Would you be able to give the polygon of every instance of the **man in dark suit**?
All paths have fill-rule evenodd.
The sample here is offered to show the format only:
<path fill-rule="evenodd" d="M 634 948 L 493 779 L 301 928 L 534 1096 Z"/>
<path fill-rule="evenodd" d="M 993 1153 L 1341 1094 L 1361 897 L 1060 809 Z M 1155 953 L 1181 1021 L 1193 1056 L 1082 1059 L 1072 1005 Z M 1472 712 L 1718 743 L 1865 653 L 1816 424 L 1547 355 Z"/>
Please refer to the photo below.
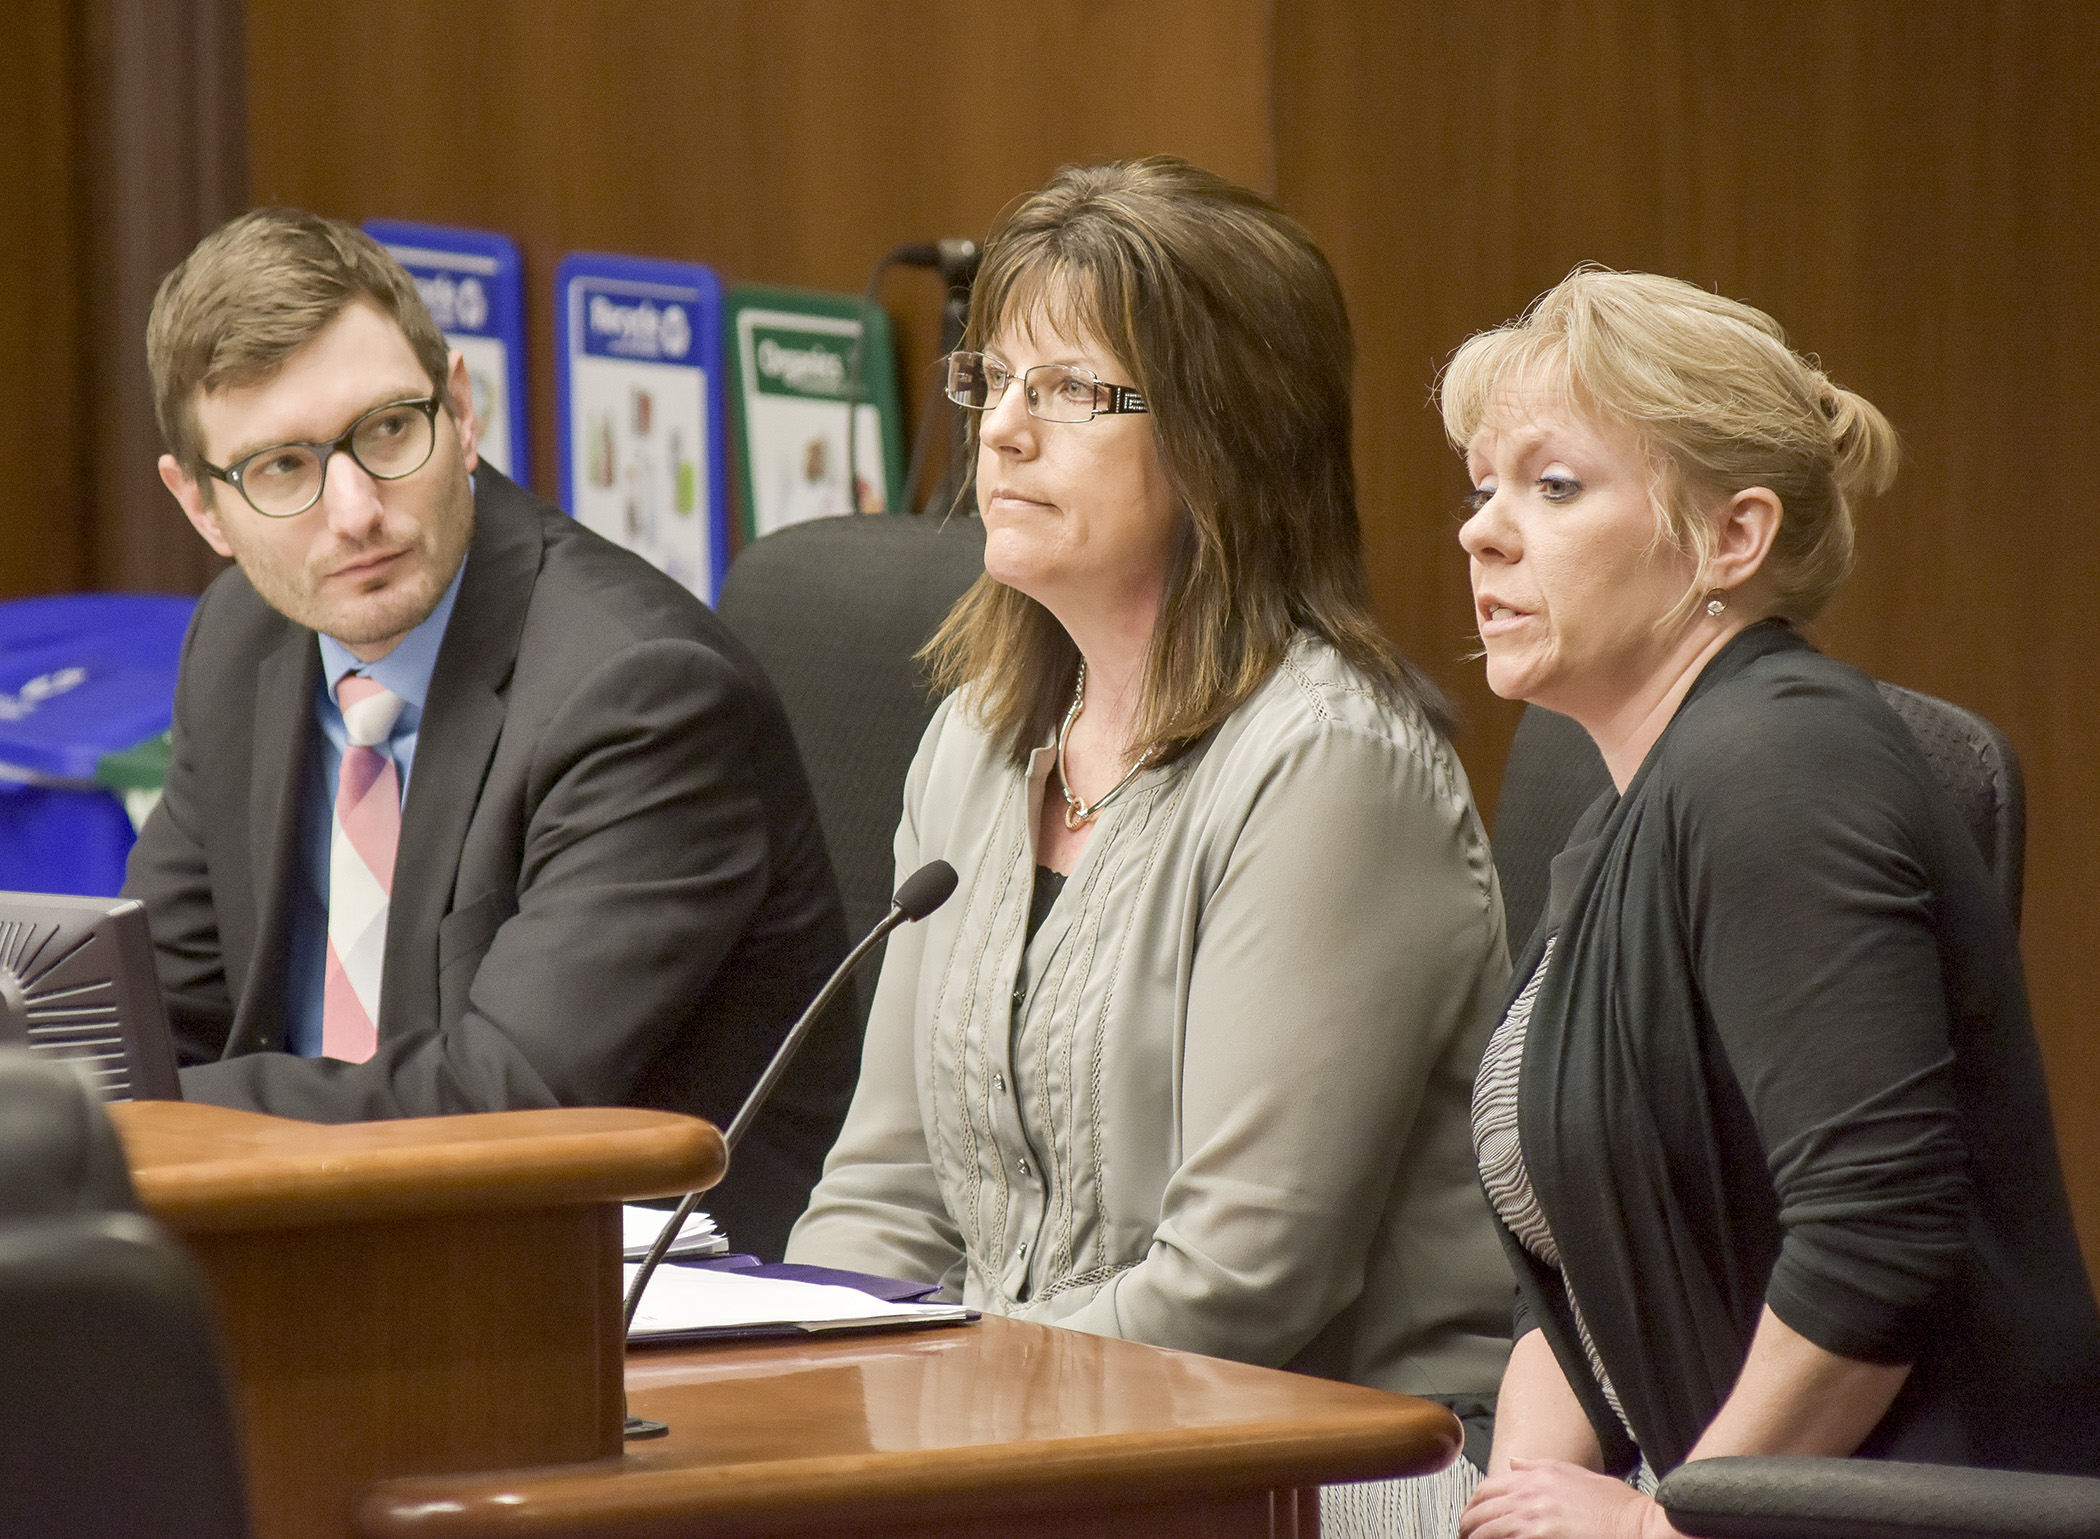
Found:
<path fill-rule="evenodd" d="M 184 647 L 167 789 L 133 853 L 126 890 L 146 903 L 189 1098 L 323 1122 L 579 1104 L 643 1104 L 728 1120 L 781 1036 L 845 949 L 842 915 L 809 792 L 781 706 L 757 666 L 707 608 L 669 579 L 478 463 L 470 383 L 399 265 L 355 228 L 292 210 L 245 214 L 206 239 L 161 285 L 147 337 L 170 489 L 206 542 L 237 563 L 205 592 Z M 737 1246 L 777 1255 L 836 1131 L 858 1067 L 850 1011 L 839 1011 L 811 1042 L 710 1204 Z"/>

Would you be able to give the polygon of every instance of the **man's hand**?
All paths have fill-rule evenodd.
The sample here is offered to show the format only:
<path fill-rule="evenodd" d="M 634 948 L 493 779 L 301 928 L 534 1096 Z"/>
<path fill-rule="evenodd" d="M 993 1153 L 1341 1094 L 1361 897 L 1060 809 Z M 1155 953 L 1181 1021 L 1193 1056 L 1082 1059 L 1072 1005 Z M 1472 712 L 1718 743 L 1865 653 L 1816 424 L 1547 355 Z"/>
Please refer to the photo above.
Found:
<path fill-rule="evenodd" d="M 1620 1480 L 1563 1461 L 1517 1457 L 1511 1460 L 1509 1472 L 1483 1481 L 1461 1515 L 1460 1539 L 1680 1539 L 1659 1505 Z"/>

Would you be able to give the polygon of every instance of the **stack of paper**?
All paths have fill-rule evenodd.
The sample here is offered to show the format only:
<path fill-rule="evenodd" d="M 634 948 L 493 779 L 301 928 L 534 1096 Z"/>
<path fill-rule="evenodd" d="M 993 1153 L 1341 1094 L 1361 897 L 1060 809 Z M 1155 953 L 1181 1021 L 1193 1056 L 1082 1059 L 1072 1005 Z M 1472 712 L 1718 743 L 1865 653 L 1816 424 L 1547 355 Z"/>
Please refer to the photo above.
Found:
<path fill-rule="evenodd" d="M 664 1266 L 652 1276 L 634 1318 L 630 1340 L 664 1339 L 776 1328 L 811 1332 L 966 1322 L 972 1315 L 961 1305 L 890 1302 L 855 1289 L 700 1268 Z M 639 1268 L 627 1265 L 624 1287 L 630 1288 Z"/>
<path fill-rule="evenodd" d="M 629 1262 L 638 1262 L 644 1259 L 671 1216 L 671 1211 L 630 1205 L 623 1205 L 623 1258 Z M 666 1254 L 671 1258 L 692 1258 L 724 1254 L 728 1248 L 727 1238 L 718 1231 L 711 1216 L 704 1211 L 696 1211 L 687 1218 L 679 1236 Z"/>

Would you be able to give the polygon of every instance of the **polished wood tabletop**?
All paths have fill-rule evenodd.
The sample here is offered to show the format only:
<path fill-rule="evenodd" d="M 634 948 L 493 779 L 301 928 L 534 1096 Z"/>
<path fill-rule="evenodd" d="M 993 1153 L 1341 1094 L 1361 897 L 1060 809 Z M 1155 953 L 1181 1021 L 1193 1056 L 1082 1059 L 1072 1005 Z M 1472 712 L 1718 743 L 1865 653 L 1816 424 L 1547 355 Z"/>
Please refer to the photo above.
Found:
<path fill-rule="evenodd" d="M 670 1424 L 667 1438 L 627 1444 L 623 1456 L 568 1466 L 380 1482 L 360 1505 L 358 1531 L 369 1539 L 622 1536 L 877 1531 L 937 1522 L 944 1531 L 1025 1532 L 1051 1517 L 1105 1502 L 1172 1512 L 1196 1497 L 1295 1491 L 1325 1482 L 1428 1472 L 1445 1466 L 1460 1448 L 1460 1426 L 1442 1407 L 1405 1396 L 990 1316 L 975 1325 L 903 1333 L 631 1351 L 626 1369 L 630 1411 Z M 1182 1522 L 1176 1533 L 1225 1531 Z"/>
<path fill-rule="evenodd" d="M 204 1104 L 146 1101 L 111 1106 L 142 1205 L 157 1218 L 182 1233 L 406 1219 L 669 1196 L 711 1186 L 720 1179 L 725 1160 L 718 1130 L 697 1118 L 629 1108 L 566 1108 L 334 1125 L 312 1124 Z"/>

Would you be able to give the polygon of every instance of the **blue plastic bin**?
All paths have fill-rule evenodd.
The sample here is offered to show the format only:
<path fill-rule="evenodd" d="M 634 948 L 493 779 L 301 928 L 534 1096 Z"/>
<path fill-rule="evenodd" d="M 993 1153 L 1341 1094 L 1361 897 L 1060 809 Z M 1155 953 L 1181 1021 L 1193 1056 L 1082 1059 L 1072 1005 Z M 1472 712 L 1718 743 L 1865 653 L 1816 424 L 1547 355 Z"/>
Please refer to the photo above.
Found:
<path fill-rule="evenodd" d="M 0 603 L 0 889 L 107 896 L 119 892 L 134 833 L 122 800 L 96 784 L 98 761 L 168 730 L 182 639 L 196 601 L 188 596 L 79 594 Z"/>

